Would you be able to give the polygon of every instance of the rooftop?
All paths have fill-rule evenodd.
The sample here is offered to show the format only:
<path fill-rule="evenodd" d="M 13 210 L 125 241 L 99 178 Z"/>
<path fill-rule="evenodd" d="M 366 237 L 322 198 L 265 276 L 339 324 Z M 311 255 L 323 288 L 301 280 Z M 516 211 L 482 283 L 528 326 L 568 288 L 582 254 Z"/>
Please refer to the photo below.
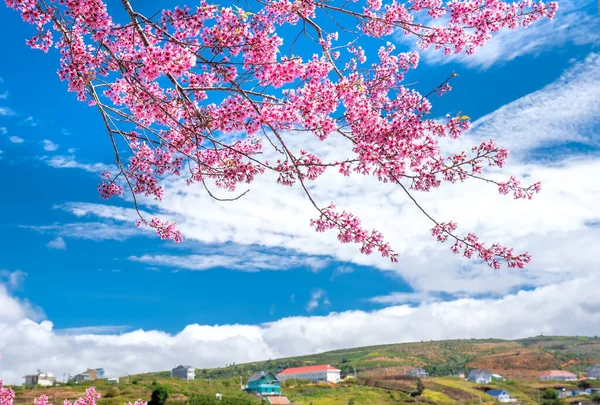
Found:
<path fill-rule="evenodd" d="M 288 368 L 284 370 L 280 373 L 278 373 L 282 375 L 295 374 L 311 372 L 324 371 L 342 371 L 328 364 L 324 365 L 320 365 L 300 367 L 292 368 Z"/>

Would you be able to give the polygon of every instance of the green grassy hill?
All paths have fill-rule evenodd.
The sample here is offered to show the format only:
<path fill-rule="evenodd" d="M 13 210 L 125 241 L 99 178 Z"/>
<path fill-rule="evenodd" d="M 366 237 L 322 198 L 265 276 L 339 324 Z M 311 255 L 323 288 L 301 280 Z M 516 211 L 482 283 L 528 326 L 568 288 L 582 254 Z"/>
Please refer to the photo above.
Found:
<path fill-rule="evenodd" d="M 257 371 L 267 370 L 276 373 L 286 368 L 318 364 L 331 364 L 341 369 L 343 373 L 353 373 L 353 369 L 361 373 L 383 368 L 397 368 L 396 372 L 403 372 L 404 368 L 417 366 L 424 367 L 430 374 L 442 376 L 466 371 L 471 368 L 488 368 L 518 379 L 538 377 L 540 371 L 548 369 L 564 369 L 578 373 L 582 373 L 588 365 L 600 362 L 600 337 L 536 337 L 514 341 L 494 339 L 478 340 L 457 340 L 383 345 L 339 350 L 312 355 L 242 364 L 235 364 L 227 367 L 208 369 L 197 369 L 196 374 L 197 378 L 224 378 L 248 376 Z M 169 377 L 169 371 L 156 374 L 165 377 Z"/>
<path fill-rule="evenodd" d="M 360 378 L 343 382 L 336 386 L 298 382 L 282 387 L 284 394 L 297 404 L 308 405 L 426 404 L 459 405 L 493 404 L 493 399 L 485 394 L 486 389 L 505 389 L 523 405 L 537 405 L 538 393 L 547 388 L 562 388 L 566 383 L 542 382 L 538 379 L 540 371 L 551 368 L 569 370 L 580 374 L 589 364 L 600 363 L 600 339 L 585 337 L 538 337 L 513 341 L 493 339 L 483 340 L 460 340 L 383 345 L 334 351 L 320 354 L 236 365 L 213 369 L 197 369 L 197 379 L 189 382 L 169 378 L 169 371 L 128 376 L 115 385 L 109 385 L 104 379 L 77 385 L 64 385 L 50 388 L 28 389 L 16 387 L 16 404 L 32 403 L 33 398 L 45 393 L 55 405 L 60 405 L 64 399 L 72 400 L 82 395 L 87 387 L 94 385 L 103 396 L 98 405 L 119 405 L 139 399 L 149 400 L 152 392 L 159 384 L 169 391 L 168 405 L 204 405 L 202 398 L 213 400 L 217 392 L 223 394 L 224 404 L 249 405 L 262 403 L 259 399 L 240 390 L 240 375 L 244 381 L 255 371 L 268 370 L 276 373 L 287 367 L 328 363 L 336 366 L 349 373 L 356 369 Z M 450 375 L 477 367 L 486 368 L 507 378 L 508 380 L 481 386 Z M 404 377 L 405 368 L 421 365 L 431 373 L 432 377 L 423 379 L 424 391 L 419 395 L 415 395 L 417 379 Z M 589 403 L 582 397 L 566 400 L 575 403 Z M 592 385 L 600 387 L 600 381 L 591 381 Z M 576 383 L 567 383 L 573 387 Z"/>

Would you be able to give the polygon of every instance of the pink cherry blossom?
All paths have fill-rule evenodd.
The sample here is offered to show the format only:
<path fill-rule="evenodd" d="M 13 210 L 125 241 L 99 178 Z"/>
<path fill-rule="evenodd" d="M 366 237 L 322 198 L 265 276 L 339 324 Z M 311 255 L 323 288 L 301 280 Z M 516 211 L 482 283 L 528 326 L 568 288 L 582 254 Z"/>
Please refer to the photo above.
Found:
<path fill-rule="evenodd" d="M 555 2 L 468 0 L 409 0 L 372 0 L 348 2 L 303 0 L 270 0 L 229 7 L 200 1 L 193 7 L 179 7 L 147 17 L 136 11 L 128 0 L 122 0 L 126 18 L 120 22 L 102 0 L 4 0 L 36 30 L 26 44 L 47 53 L 53 45 L 60 53 L 59 77 L 78 98 L 97 109 L 115 155 L 118 174 L 103 173 L 98 190 L 102 198 L 120 196 L 127 188 L 138 208 L 138 198 L 164 199 L 163 178 L 183 176 L 189 186 L 198 183 L 213 197 L 212 186 L 233 192 L 267 172 L 275 173 L 277 184 L 300 187 L 318 216 L 310 223 L 317 231 L 336 230 L 340 243 L 356 243 L 365 255 L 376 251 L 395 262 L 399 259 L 379 230 L 367 231 L 357 216 L 315 199 L 305 182 L 316 181 L 330 168 L 346 176 L 363 174 L 403 190 L 407 199 L 415 203 L 432 222 L 434 237 L 441 242 L 453 241 L 452 251 L 484 261 L 496 269 L 501 261 L 519 269 L 529 262 L 529 254 L 517 254 L 500 244 L 484 245 L 474 234 L 456 235 L 457 224 L 434 219 L 417 203 L 416 194 L 430 191 L 446 183 L 479 181 L 497 186 L 500 194 L 512 194 L 515 199 L 529 199 L 542 188 L 539 183 L 524 186 L 515 176 L 501 182 L 486 177 L 486 168 L 503 168 L 509 151 L 490 140 L 450 156 L 442 156 L 438 138 L 458 139 L 469 127 L 469 118 L 461 115 L 440 120 L 428 118 L 432 108 L 430 96 L 448 93 L 453 75 L 425 95 L 404 84 L 406 75 L 419 64 L 418 52 L 398 52 L 389 41 L 397 31 L 412 38 L 422 49 L 434 48 L 443 53 L 473 53 L 499 31 L 527 27 L 542 18 L 553 18 L 559 6 Z M 346 143 L 349 155 L 337 161 L 328 161 L 317 151 L 292 151 L 285 138 L 305 132 L 326 143 L 334 136 Z M 139 208 L 140 225 L 154 228 L 160 238 L 181 241 L 183 236 L 169 219 L 145 218 Z M 264 148 L 272 148 L 280 156 L 270 163 L 263 155 Z M 284 44 L 284 33 L 297 35 L 292 44 Z"/>

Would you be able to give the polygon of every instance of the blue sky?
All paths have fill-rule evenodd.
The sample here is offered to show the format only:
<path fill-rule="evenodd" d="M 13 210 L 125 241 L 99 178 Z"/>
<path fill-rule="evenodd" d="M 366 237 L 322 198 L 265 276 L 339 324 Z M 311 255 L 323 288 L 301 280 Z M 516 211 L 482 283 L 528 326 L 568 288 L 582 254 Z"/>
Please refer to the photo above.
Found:
<path fill-rule="evenodd" d="M 0 204 L 0 289 L 6 302 L 20 309 L 19 327 L 5 321 L 11 331 L 21 330 L 25 318 L 52 335 L 55 351 L 66 340 L 82 349 L 59 366 L 48 359 L 45 366 L 55 369 L 85 367 L 83 349 L 102 339 L 122 339 L 133 352 L 164 337 L 176 352 L 181 340 L 199 331 L 199 342 L 216 342 L 230 354 L 220 356 L 198 349 L 190 357 L 201 366 L 366 344 L 458 336 L 462 331 L 432 331 L 429 324 L 441 311 L 463 316 L 457 308 L 494 300 L 496 307 L 521 299 L 529 309 L 541 304 L 564 283 L 575 292 L 584 287 L 598 259 L 581 247 L 597 243 L 598 229 L 587 225 L 599 219 L 593 201 L 599 190 L 589 179 L 600 164 L 596 154 L 600 89 L 598 78 L 598 26 L 595 1 L 563 2 L 555 21 L 510 34 L 502 33 L 477 55 L 443 60 L 431 53 L 423 54 L 420 66 L 406 77 L 425 93 L 455 71 L 459 74 L 450 93 L 434 101 L 434 114 L 468 114 L 476 124 L 465 146 L 490 136 L 513 148 L 514 158 L 505 173 L 543 178 L 550 191 L 534 202 L 514 202 L 485 187 L 461 186 L 422 198 L 437 214 L 462 219 L 463 227 L 536 254 L 530 270 L 494 272 L 482 264 L 465 262 L 431 240 L 427 226 L 398 194 L 364 181 L 349 186 L 332 178 L 333 195 L 353 206 L 368 224 L 381 225 L 390 242 L 402 253 L 395 267 L 374 257 L 361 257 L 354 247 L 340 246 L 333 235 L 318 235 L 309 229 L 305 210 L 296 212 L 295 193 L 258 183 L 248 201 L 218 206 L 197 191 L 187 190 L 174 181 L 165 186 L 172 194 L 161 208 L 148 204 L 144 209 L 171 217 L 181 224 L 186 240 L 181 246 L 159 240 L 151 233 L 136 229 L 128 200 L 101 201 L 97 195 L 98 169 L 113 162 L 112 149 L 96 111 L 77 100 L 57 77 L 58 55 L 30 50 L 23 41 L 33 33 L 17 14 L 0 6 L 2 53 L 10 59 L 0 67 L 0 170 L 4 187 Z M 323 331 L 345 322 L 377 331 L 382 322 L 404 324 L 400 318 L 419 310 L 423 325 L 407 334 L 402 331 L 373 333 L 367 340 L 333 337 Z M 17 332 L 9 339 L 0 337 L 0 351 L 5 355 L 0 370 L 12 377 L 24 372 L 15 366 L 35 368 L 34 361 L 17 360 Z M 163 363 L 119 363 L 114 349 L 113 373 L 170 366 L 172 358 Z M 542 331 L 559 332 L 548 317 L 530 327 L 511 330 L 509 337 Z M 273 325 L 285 325 L 290 350 L 276 344 L 283 332 L 264 337 Z M 243 334 L 261 341 L 260 348 L 250 353 L 239 340 Z M 464 333 L 499 334 L 502 329 L 466 327 Z M 138 2 L 149 12 L 165 6 L 163 1 Z M 322 331 L 324 338 L 305 343 L 306 330 Z M 572 325 L 572 333 L 597 333 L 581 323 Z M 503 323 L 520 325 L 507 314 L 514 309 L 505 309 Z M 379 205 L 380 193 L 393 207 Z M 397 47 L 411 48 L 403 39 L 397 39 Z M 325 188 L 315 194 L 330 196 Z M 109 9 L 119 2 L 109 1 Z"/>

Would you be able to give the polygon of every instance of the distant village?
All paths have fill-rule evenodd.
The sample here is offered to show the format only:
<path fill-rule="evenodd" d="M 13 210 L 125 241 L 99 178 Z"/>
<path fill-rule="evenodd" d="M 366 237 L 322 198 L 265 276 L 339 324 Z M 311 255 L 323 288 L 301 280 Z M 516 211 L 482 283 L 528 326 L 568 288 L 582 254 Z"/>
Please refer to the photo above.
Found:
<path fill-rule="evenodd" d="M 241 390 L 264 399 L 270 404 L 291 404 L 287 397 L 282 396 L 281 386 L 286 384 L 287 380 L 292 380 L 294 384 L 298 381 L 335 385 L 341 381 L 357 378 L 356 373 L 341 377 L 341 370 L 327 364 L 288 368 L 277 374 L 266 371 L 257 372 L 249 377 L 245 386 L 241 380 Z M 564 370 L 548 370 L 540 374 L 539 379 L 543 381 L 571 382 L 600 379 L 600 363 L 586 369 L 585 376 L 579 377 L 575 374 Z M 485 369 L 475 369 L 470 371 L 466 378 L 464 373 L 460 373 L 455 376 L 474 383 L 483 385 L 505 380 L 502 376 Z M 65 377 L 66 381 L 74 384 L 101 379 L 106 379 L 108 383 L 118 383 L 120 379 L 112 377 L 105 377 L 104 368 L 91 369 L 89 368 L 81 373 L 71 376 Z M 46 373 L 39 370 L 36 374 L 26 375 L 24 385 L 52 386 L 56 384 L 56 379 L 52 373 Z M 572 396 L 589 395 L 600 393 L 600 388 L 575 389 L 570 385 L 556 390 L 559 398 L 567 398 Z M 194 380 L 196 369 L 189 365 L 177 365 L 171 369 L 171 378 Z M 516 399 L 511 397 L 510 391 L 489 389 L 485 393 L 502 403 L 517 403 Z M 420 367 L 413 367 L 405 370 L 405 376 L 419 379 L 428 377 L 426 370 Z M 219 393 L 216 398 L 220 399 Z"/>

